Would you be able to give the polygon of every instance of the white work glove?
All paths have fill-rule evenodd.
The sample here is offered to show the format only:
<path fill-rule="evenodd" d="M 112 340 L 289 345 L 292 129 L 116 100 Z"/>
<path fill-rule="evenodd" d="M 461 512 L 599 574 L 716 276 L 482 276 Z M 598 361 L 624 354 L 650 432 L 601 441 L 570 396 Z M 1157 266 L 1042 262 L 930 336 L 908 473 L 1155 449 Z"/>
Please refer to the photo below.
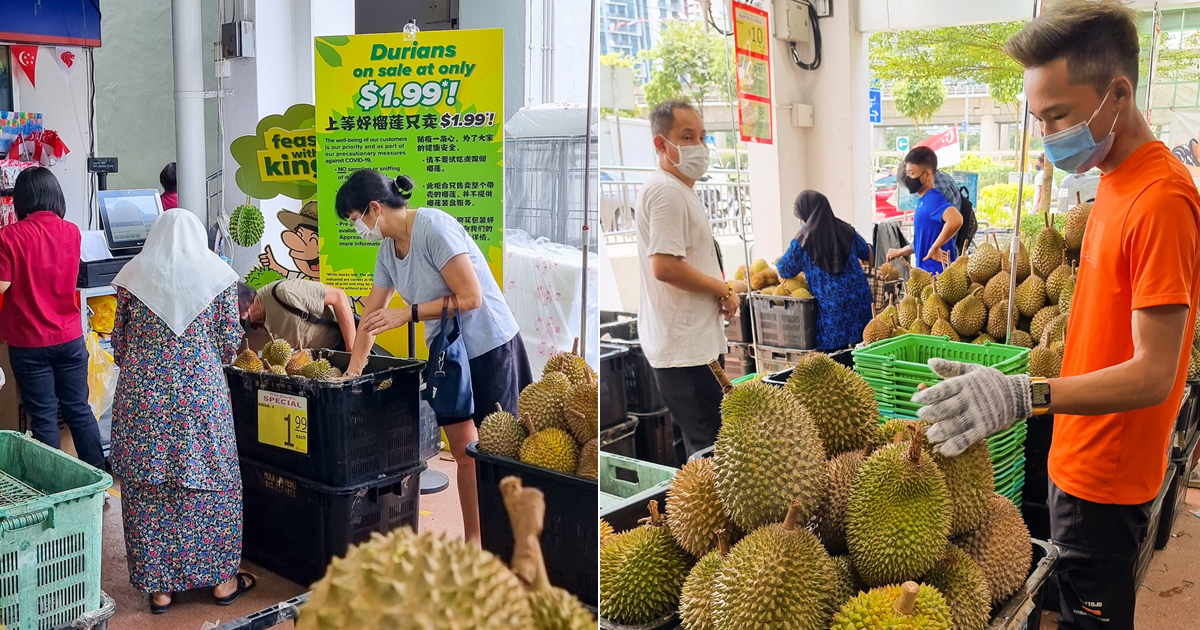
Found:
<path fill-rule="evenodd" d="M 936 374 L 947 380 L 912 396 L 912 402 L 924 405 L 917 413 L 920 418 L 933 424 L 927 432 L 927 438 L 943 456 L 956 457 L 972 445 L 992 434 L 1009 427 L 1018 419 L 1027 418 L 1033 413 L 1029 376 L 1024 374 L 1009 376 L 994 368 L 933 358 L 927 364 Z"/>

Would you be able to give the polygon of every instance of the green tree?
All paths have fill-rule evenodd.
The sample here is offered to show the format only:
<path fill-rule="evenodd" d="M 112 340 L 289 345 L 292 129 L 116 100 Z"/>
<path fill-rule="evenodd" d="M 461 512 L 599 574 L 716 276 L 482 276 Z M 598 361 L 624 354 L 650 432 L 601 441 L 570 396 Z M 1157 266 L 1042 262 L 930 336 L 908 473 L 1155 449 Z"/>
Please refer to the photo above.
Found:
<path fill-rule="evenodd" d="M 922 135 L 921 126 L 927 123 L 941 108 L 945 100 L 946 90 L 940 79 L 925 79 L 903 80 L 893 82 L 892 89 L 893 99 L 896 110 L 915 124 L 918 137 Z"/>
<path fill-rule="evenodd" d="M 933 80 L 939 82 L 946 78 L 974 81 L 988 85 L 992 96 L 998 103 L 1015 103 L 1023 82 L 1023 69 L 1003 52 L 1003 44 L 1024 26 L 1023 22 L 999 23 L 894 32 L 883 32 L 872 35 L 870 42 L 870 64 L 875 77 L 887 81 L 900 81 Z"/>
<path fill-rule="evenodd" d="M 732 69 L 726 58 L 725 38 L 714 32 L 707 30 L 702 22 L 672 21 L 663 29 L 659 43 L 652 48 L 641 53 L 642 58 L 651 60 L 653 67 L 650 79 L 643 87 L 650 108 L 668 100 L 682 98 L 701 108 L 707 97 L 726 93 Z"/>

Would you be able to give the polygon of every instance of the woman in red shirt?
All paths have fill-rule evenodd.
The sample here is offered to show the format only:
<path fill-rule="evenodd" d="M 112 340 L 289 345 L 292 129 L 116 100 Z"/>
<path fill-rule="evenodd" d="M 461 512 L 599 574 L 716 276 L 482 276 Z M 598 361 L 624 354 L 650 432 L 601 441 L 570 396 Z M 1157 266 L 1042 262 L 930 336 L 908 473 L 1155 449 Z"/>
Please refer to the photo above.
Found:
<path fill-rule="evenodd" d="M 98 468 L 105 467 L 98 426 L 88 402 L 88 353 L 83 336 L 76 290 L 81 237 L 78 227 L 65 220 L 65 199 L 56 178 L 47 168 L 35 167 L 23 171 L 15 181 L 13 200 L 18 222 L 0 229 L 0 293 L 5 294 L 0 316 L 0 337 L 8 344 L 13 375 L 19 388 L 35 439 L 59 449 L 58 412 L 61 407 L 64 421 L 71 431 L 76 450 L 82 460 Z"/>
<path fill-rule="evenodd" d="M 173 162 L 166 165 L 160 173 L 160 183 L 163 189 L 161 199 L 164 211 L 174 209 L 178 207 L 177 183 L 176 162 Z"/>

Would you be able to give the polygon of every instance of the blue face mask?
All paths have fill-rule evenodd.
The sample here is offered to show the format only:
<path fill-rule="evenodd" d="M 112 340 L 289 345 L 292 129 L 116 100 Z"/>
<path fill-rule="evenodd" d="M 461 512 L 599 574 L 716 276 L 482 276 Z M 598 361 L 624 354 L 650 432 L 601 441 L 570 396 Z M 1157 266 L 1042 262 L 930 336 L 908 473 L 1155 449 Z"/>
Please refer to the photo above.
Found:
<path fill-rule="evenodd" d="M 1082 122 L 1069 128 L 1044 137 L 1043 142 L 1046 157 L 1058 168 L 1071 173 L 1083 173 L 1096 166 L 1105 159 L 1113 144 L 1116 119 L 1115 117 L 1109 133 L 1097 144 L 1094 140 L 1089 126 L 1091 121 L 1103 106 L 1108 96 L 1107 92 L 1099 107 L 1087 122 Z"/>

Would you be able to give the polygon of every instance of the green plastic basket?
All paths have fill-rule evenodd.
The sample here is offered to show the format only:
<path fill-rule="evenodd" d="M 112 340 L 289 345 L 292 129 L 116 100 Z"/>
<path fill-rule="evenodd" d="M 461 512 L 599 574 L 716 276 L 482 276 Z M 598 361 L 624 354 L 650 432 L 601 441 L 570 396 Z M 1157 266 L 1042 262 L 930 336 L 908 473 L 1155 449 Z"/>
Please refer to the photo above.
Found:
<path fill-rule="evenodd" d="M 603 518 L 610 513 L 634 505 L 643 506 L 655 495 L 666 490 L 678 469 L 653 463 L 612 454 L 601 451 L 599 455 L 598 477 L 600 490 L 600 517 Z"/>
<path fill-rule="evenodd" d="M 10 630 L 40 630 L 68 625 L 87 612 L 101 608 L 103 602 L 100 587 L 102 516 L 104 493 L 112 484 L 111 476 L 65 454 L 14 431 L 0 431 L 0 622 Z"/>
<path fill-rule="evenodd" d="M 738 385 L 752 380 L 758 377 L 758 373 L 752 373 L 737 378 L 732 380 L 731 383 L 734 385 Z"/>
<path fill-rule="evenodd" d="M 1007 374 L 1013 374 L 1028 370 L 1029 349 L 993 343 L 974 344 L 951 341 L 947 338 L 922 335 L 908 334 L 880 341 L 852 352 L 857 369 L 878 370 L 887 375 L 896 375 L 911 379 L 932 379 L 913 382 L 913 386 L 922 381 L 930 385 L 941 380 L 926 365 L 929 359 L 937 358 L 984 365 L 993 367 Z"/>

